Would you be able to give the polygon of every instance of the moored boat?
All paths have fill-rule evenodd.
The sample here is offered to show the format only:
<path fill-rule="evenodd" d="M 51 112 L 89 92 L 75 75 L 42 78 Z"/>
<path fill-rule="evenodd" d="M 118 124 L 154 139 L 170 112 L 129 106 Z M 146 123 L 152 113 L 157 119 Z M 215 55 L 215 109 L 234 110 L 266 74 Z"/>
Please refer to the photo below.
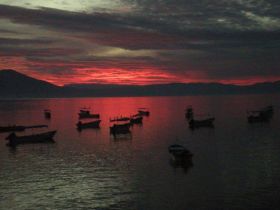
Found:
<path fill-rule="evenodd" d="M 79 130 L 87 128 L 99 128 L 100 126 L 100 124 L 101 120 L 94 120 L 96 121 L 84 122 L 79 121 L 76 125 Z"/>
<path fill-rule="evenodd" d="M 139 115 L 144 116 L 149 116 L 150 114 L 150 113 L 147 108 L 139 108 L 138 111 Z"/>
<path fill-rule="evenodd" d="M 185 117 L 190 120 L 191 119 L 193 118 L 193 110 L 192 106 L 188 106 L 186 109 Z"/>
<path fill-rule="evenodd" d="M 100 118 L 100 115 L 98 114 L 93 114 L 89 111 L 91 110 L 81 109 L 79 113 L 78 114 L 80 119 L 91 118 Z"/>
<path fill-rule="evenodd" d="M 214 126 L 213 121 L 214 123 L 215 118 L 211 117 L 211 118 L 202 119 L 200 120 L 196 120 L 192 118 L 189 122 L 189 127 L 192 129 L 202 127 L 212 127 Z"/>
<path fill-rule="evenodd" d="M 249 123 L 267 122 L 269 122 L 271 118 L 270 113 L 268 113 L 261 111 L 250 111 L 252 112 L 248 112 L 248 116 L 247 118 Z"/>
<path fill-rule="evenodd" d="M 131 123 L 125 123 L 123 124 L 114 124 L 114 125 L 110 127 L 110 133 L 114 135 L 119 134 L 123 134 L 130 133 L 130 129 Z"/>
<path fill-rule="evenodd" d="M 173 144 L 168 147 L 168 150 L 171 155 L 172 154 L 175 159 L 186 158 L 190 158 L 194 155 L 192 153 L 183 146 L 178 144 Z"/>
<path fill-rule="evenodd" d="M 45 109 L 47 110 L 44 110 L 44 115 L 46 119 L 50 119 L 51 117 L 51 111 L 49 109 Z"/>
<path fill-rule="evenodd" d="M 6 137 L 6 140 L 9 140 L 8 146 L 14 147 L 19 144 L 36 143 L 54 142 L 53 138 L 57 131 L 55 130 L 56 131 L 51 131 L 37 134 L 22 136 L 17 136 L 14 132 L 10 134 L 10 135 Z"/>
<path fill-rule="evenodd" d="M 259 110 L 253 111 L 247 111 L 247 116 L 248 114 L 247 118 L 249 123 L 265 122 L 269 122 L 273 115 L 273 106 L 267 106 Z"/>
<path fill-rule="evenodd" d="M 134 116 L 130 118 L 130 123 L 133 124 L 141 124 L 143 120 L 143 117 L 141 116 Z"/>
<path fill-rule="evenodd" d="M 267 106 L 260 110 L 264 112 L 273 114 L 274 110 L 272 105 L 268 105 L 270 106 Z"/>

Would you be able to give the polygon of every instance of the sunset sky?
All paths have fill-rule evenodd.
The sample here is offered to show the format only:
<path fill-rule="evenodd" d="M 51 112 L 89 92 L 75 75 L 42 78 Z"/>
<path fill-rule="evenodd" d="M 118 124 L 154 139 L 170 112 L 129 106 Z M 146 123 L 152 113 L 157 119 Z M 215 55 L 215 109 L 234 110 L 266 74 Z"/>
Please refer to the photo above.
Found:
<path fill-rule="evenodd" d="M 0 69 L 14 69 L 25 74 L 60 85 L 75 83 L 151 84 L 182 82 L 217 82 L 239 84 L 250 84 L 258 82 L 280 80 L 280 0 L 274 0 L 106 0 L 0 0 Z"/>

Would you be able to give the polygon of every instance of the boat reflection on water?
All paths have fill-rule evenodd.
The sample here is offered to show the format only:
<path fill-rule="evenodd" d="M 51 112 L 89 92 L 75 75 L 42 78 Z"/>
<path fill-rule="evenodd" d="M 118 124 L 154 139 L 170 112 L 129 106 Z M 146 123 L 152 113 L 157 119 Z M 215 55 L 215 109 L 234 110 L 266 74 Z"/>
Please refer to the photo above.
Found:
<path fill-rule="evenodd" d="M 110 134 L 112 134 L 114 136 L 120 134 L 127 134 L 131 132 L 130 129 L 131 123 L 125 123 L 121 124 L 112 124 L 114 125 L 110 127 Z"/>
<path fill-rule="evenodd" d="M 172 166 L 174 169 L 181 168 L 185 171 L 183 172 L 186 172 L 187 173 L 190 169 L 191 168 L 193 167 L 193 162 L 191 158 L 185 158 L 181 159 L 175 158 L 170 158 L 170 162 L 169 160 L 170 166 Z"/>
<path fill-rule="evenodd" d="M 114 141 L 121 141 L 132 140 L 132 133 L 130 132 L 126 133 L 120 134 L 116 134 L 112 136 Z"/>

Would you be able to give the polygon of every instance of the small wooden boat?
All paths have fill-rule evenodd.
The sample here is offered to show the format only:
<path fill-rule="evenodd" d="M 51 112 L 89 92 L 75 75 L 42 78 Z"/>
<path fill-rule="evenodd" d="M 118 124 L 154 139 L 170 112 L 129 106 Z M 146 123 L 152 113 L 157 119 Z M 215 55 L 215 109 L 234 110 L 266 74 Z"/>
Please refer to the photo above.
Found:
<path fill-rule="evenodd" d="M 44 115 L 46 119 L 50 119 L 51 117 L 51 111 L 49 109 L 45 109 L 47 110 L 44 110 Z"/>
<path fill-rule="evenodd" d="M 138 111 L 139 115 L 144 116 L 149 116 L 150 114 L 150 112 L 146 109 L 148 108 L 139 108 Z"/>
<path fill-rule="evenodd" d="M 142 124 L 143 118 L 142 116 L 134 116 L 130 118 L 130 123 L 133 124 Z"/>
<path fill-rule="evenodd" d="M 247 118 L 249 123 L 265 122 L 269 122 L 273 115 L 273 106 L 267 106 L 259 110 L 253 111 L 247 111 L 248 116 Z"/>
<path fill-rule="evenodd" d="M 90 128 L 99 128 L 100 126 L 100 124 L 101 120 L 97 120 L 89 122 L 84 122 L 84 123 L 80 121 L 76 124 L 78 129 L 81 130 L 81 129 Z"/>
<path fill-rule="evenodd" d="M 40 128 L 49 127 L 46 125 L 41 125 L 25 126 L 21 126 L 13 125 L 11 126 L 0 126 L 0 132 L 20 132 L 26 130 L 24 129 L 36 128 Z"/>
<path fill-rule="evenodd" d="M 175 159 L 186 158 L 191 158 L 193 155 L 191 152 L 181 145 L 175 144 L 172 145 L 171 144 L 168 148 L 169 153 L 172 154 Z"/>
<path fill-rule="evenodd" d="M 100 118 L 100 115 L 98 114 L 93 114 L 89 112 L 91 111 L 87 110 L 84 110 L 82 108 L 78 114 L 80 119 L 91 118 Z"/>
<path fill-rule="evenodd" d="M 121 116 L 119 117 L 115 117 L 111 119 L 110 117 L 110 122 L 114 122 L 123 121 L 127 121 L 131 119 L 129 117 L 125 117 Z"/>
<path fill-rule="evenodd" d="M 270 106 L 267 106 L 261 109 L 262 112 L 273 114 L 274 110 L 272 105 L 268 105 Z"/>
<path fill-rule="evenodd" d="M 213 123 L 215 119 L 216 118 L 209 118 L 200 120 L 191 119 L 189 122 L 189 127 L 192 129 L 202 127 L 212 127 L 214 126 Z"/>
<path fill-rule="evenodd" d="M 248 116 L 247 118 L 249 123 L 267 122 L 269 122 L 271 118 L 270 113 L 268 113 L 261 111 L 250 111 L 249 113 L 248 111 Z"/>
<path fill-rule="evenodd" d="M 123 124 L 114 124 L 114 125 L 110 127 L 110 133 L 114 135 L 119 134 L 123 134 L 130 133 L 130 129 L 131 123 L 125 123 Z"/>
<path fill-rule="evenodd" d="M 47 132 L 36 134 L 24 136 L 18 136 L 14 133 L 11 133 L 8 137 L 7 135 L 6 140 L 9 140 L 8 146 L 14 147 L 19 144 L 36 143 L 42 143 L 49 142 L 53 142 L 53 138 L 57 131 L 51 131 Z"/>
<path fill-rule="evenodd" d="M 193 110 L 192 106 L 188 106 L 186 110 L 185 117 L 190 120 L 191 119 L 193 118 Z"/>

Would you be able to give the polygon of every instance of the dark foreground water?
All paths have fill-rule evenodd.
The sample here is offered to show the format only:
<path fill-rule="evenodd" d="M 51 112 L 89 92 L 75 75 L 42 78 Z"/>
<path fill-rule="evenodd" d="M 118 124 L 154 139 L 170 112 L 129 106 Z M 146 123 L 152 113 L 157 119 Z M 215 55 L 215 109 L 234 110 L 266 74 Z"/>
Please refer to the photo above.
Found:
<path fill-rule="evenodd" d="M 119 209 L 126 210 L 173 209 L 177 210 L 190 209 L 279 209 L 280 179 L 280 95 L 243 95 L 241 96 L 213 96 L 111 98 L 55 99 L 0 101 L 0 125 L 15 124 L 29 125 L 34 124 L 48 124 L 50 129 L 58 129 L 54 144 L 20 145 L 13 151 L 4 145 L 7 134 L 0 134 L 0 209 Z M 136 113 L 138 107 L 148 107 L 151 112 L 151 116 L 145 118 L 142 126 L 133 126 L 131 136 L 123 136 L 117 140 L 109 136 L 109 118 L 118 115 L 128 115 Z M 193 104 L 196 114 L 209 113 L 216 117 L 214 129 L 189 130 L 184 114 L 184 110 L 188 104 Z M 89 105 L 93 111 L 101 114 L 101 129 L 91 129 L 78 132 L 75 128 L 79 108 Z M 173 166 L 166 147 L 174 143 L 179 143 L 186 146 L 194 155 L 193 166 L 182 168 Z M 259 108 L 270 104 L 275 105 L 275 113 L 271 123 L 250 125 L 246 121 L 246 110 Z M 43 110 L 47 108 L 51 109 L 53 116 L 51 120 L 44 119 Z"/>

